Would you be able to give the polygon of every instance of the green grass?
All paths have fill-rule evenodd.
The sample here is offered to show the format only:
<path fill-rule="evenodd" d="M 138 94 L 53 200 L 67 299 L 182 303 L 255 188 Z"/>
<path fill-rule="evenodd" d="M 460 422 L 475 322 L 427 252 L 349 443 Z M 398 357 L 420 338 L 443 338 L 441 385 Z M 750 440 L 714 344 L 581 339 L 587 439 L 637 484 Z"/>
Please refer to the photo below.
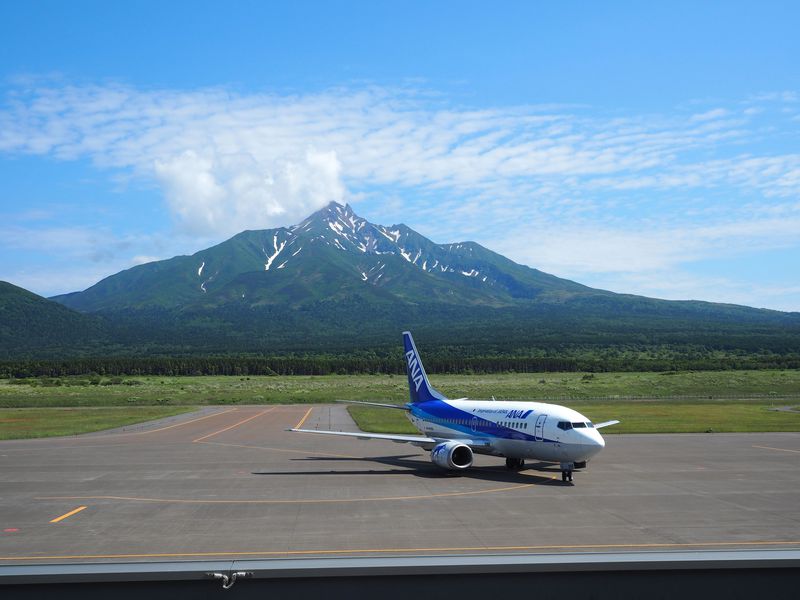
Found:
<path fill-rule="evenodd" d="M 800 405 L 800 370 L 653 373 L 562 373 L 431 376 L 433 384 L 449 397 L 489 398 L 548 401 L 573 407 L 597 422 L 618 417 L 623 423 L 603 431 L 609 433 L 645 432 L 760 431 L 800 431 L 800 413 L 768 411 L 771 406 Z M 403 403 L 409 398 L 405 376 L 364 375 L 360 376 L 225 377 L 219 376 L 97 378 L 79 377 L 44 380 L 0 380 L 0 408 L 92 407 L 109 409 L 106 416 L 116 415 L 121 421 L 96 421 L 85 429 L 58 430 L 59 420 L 74 417 L 66 411 L 54 412 L 39 425 L 29 420 L 0 423 L 0 440 L 14 432 L 13 436 L 64 435 L 107 428 L 181 412 L 181 407 L 234 404 L 323 403 L 341 399 Z M 383 432 L 415 432 L 400 411 L 352 407 L 351 412 L 364 430 Z M 86 411 L 86 420 L 98 419 L 101 413 Z M 147 406 L 161 409 L 148 414 Z"/>
<path fill-rule="evenodd" d="M 775 412 L 769 402 L 747 401 L 687 402 L 683 401 L 635 401 L 589 402 L 570 402 L 570 407 L 584 414 L 595 422 L 617 419 L 622 420 L 620 424 L 603 429 L 603 434 L 628 433 L 687 433 L 720 432 L 763 432 L 800 431 L 800 405 L 793 406 L 798 412 Z M 353 405 L 347 408 L 361 430 L 379 433 L 419 433 L 401 411 Z"/>
<path fill-rule="evenodd" d="M 34 380 L 18 385 L 8 380 L 0 380 L 0 407 L 95 406 L 187 406 L 221 404 L 318 403 L 341 399 L 404 402 L 408 396 L 406 376 L 376 375 L 355 376 L 262 376 L 240 377 L 200 376 L 178 377 L 137 377 L 115 378 L 123 384 L 109 385 L 111 378 L 97 378 L 94 386 L 84 377 L 49 380 L 45 386 Z M 560 373 L 469 375 L 436 375 L 431 377 L 433 384 L 449 397 L 513 399 L 547 399 L 566 403 L 568 399 L 650 397 L 674 398 L 683 396 L 725 398 L 748 396 L 758 397 L 785 396 L 800 398 L 800 370 L 765 370 L 759 371 L 682 372 L 674 373 Z"/>
<path fill-rule="evenodd" d="M 153 420 L 188 412 L 192 408 L 160 407 L 139 407 L 133 408 L 42 408 L 0 409 L 0 440 L 75 435 L 113 428 Z"/>

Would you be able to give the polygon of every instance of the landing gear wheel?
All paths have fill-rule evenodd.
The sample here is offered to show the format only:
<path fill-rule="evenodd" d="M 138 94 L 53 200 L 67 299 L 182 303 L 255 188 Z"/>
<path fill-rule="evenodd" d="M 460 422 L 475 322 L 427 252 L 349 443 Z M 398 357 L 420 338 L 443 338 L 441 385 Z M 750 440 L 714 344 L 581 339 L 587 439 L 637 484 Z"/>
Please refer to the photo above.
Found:
<path fill-rule="evenodd" d="M 524 464 L 524 459 L 506 458 L 506 468 L 515 471 L 519 471 L 523 468 Z"/>
<path fill-rule="evenodd" d="M 571 470 L 565 470 L 563 471 L 562 472 L 562 482 L 572 482 L 573 480 L 573 471 Z"/>

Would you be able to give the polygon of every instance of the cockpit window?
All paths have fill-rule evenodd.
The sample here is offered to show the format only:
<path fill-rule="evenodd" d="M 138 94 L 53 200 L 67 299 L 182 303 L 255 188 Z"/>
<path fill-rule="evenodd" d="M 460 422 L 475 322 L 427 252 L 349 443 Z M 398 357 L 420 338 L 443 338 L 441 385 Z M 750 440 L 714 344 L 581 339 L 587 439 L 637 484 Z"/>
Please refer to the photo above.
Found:
<path fill-rule="evenodd" d="M 575 422 L 571 424 L 573 428 L 585 428 L 586 426 L 586 424 L 582 422 Z"/>
<path fill-rule="evenodd" d="M 587 422 L 586 425 L 589 428 L 594 428 L 594 424 L 591 422 Z"/>
<path fill-rule="evenodd" d="M 572 429 L 573 424 L 569 422 L 564 421 L 560 421 L 557 425 L 558 428 L 563 430 L 566 431 Z"/>

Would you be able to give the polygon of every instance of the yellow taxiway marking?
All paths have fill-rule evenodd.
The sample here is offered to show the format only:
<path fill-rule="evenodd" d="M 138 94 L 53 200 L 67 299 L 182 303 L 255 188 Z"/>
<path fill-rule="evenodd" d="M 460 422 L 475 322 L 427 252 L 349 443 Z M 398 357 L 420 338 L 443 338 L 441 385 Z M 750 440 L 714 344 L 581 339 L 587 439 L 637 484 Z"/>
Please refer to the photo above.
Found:
<path fill-rule="evenodd" d="M 518 546 L 431 547 L 417 548 L 374 548 L 368 549 L 358 548 L 342 550 L 323 549 L 319 550 L 277 550 L 226 552 L 162 553 L 89 555 L 27 556 L 0 556 L 0 561 L 37 560 L 122 559 L 147 558 L 208 557 L 256 556 L 297 556 L 320 555 L 345 555 L 407 553 L 498 552 L 528 552 L 570 550 L 621 550 L 626 549 L 639 550 L 677 548 L 735 547 L 800 546 L 800 539 L 791 541 L 738 541 L 679 543 L 621 544 L 593 544 Z"/>
<path fill-rule="evenodd" d="M 787 452 L 792 453 L 796 453 L 800 454 L 800 450 L 785 449 L 779 448 L 769 447 L 754 445 L 752 447 L 754 448 L 765 449 L 769 450 Z"/>
<path fill-rule="evenodd" d="M 57 523 L 66 519 L 86 509 L 88 506 L 81 506 L 69 512 L 51 520 L 50 523 Z"/>
<path fill-rule="evenodd" d="M 163 431 L 190 424 L 238 410 L 238 408 L 232 408 L 227 410 L 222 411 L 194 419 L 155 429 L 146 431 L 125 433 L 110 434 L 104 435 L 92 436 L 92 438 L 85 438 L 88 439 L 93 439 L 103 437 L 130 436 L 135 435 L 144 435 Z"/>
<path fill-rule="evenodd" d="M 307 419 L 311 413 L 313 409 L 313 407 L 309 408 L 305 414 L 299 422 L 295 425 L 295 429 L 297 429 L 301 428 L 304 423 Z"/>
<path fill-rule="evenodd" d="M 379 497 L 344 498 L 332 499 L 231 499 L 227 500 L 197 499 L 181 499 L 111 496 L 106 495 L 90 496 L 71 496 L 37 497 L 36 500 L 110 500 L 136 502 L 186 504 L 319 504 L 387 501 L 421 500 L 448 497 L 470 496 L 528 488 L 533 484 L 527 483 L 510 486 L 479 490 L 422 495 Z"/>
<path fill-rule="evenodd" d="M 115 438 L 129 436 L 145 435 L 179 427 L 239 410 L 238 408 L 232 408 L 190 420 L 155 429 L 137 432 L 115 433 L 81 436 L 75 438 L 69 441 L 75 442 L 88 441 L 101 441 L 110 438 Z M 85 445 L 74 443 L 67 446 L 49 446 L 17 448 L 4 448 L 3 451 L 22 451 L 26 452 L 37 451 L 47 451 L 78 448 L 103 447 L 107 446 L 103 444 Z M 16 442 L 37 442 L 42 440 L 42 437 L 28 440 L 12 440 Z"/>
<path fill-rule="evenodd" d="M 243 420 L 219 430 L 193 440 L 192 439 L 193 443 L 197 443 L 201 441 L 237 427 L 269 412 L 275 409 L 274 405 L 273 407 L 264 410 Z"/>
<path fill-rule="evenodd" d="M 199 442 L 199 443 L 229 447 L 233 447 L 251 449 L 257 449 L 278 452 L 291 453 L 307 455 L 314 455 L 339 458 L 360 460 L 364 458 L 363 456 L 357 456 L 331 453 L 329 452 L 320 452 L 301 450 L 287 449 L 270 447 L 247 445 L 236 444 L 208 441 Z M 309 472 L 309 474 L 313 474 L 313 472 Z"/>

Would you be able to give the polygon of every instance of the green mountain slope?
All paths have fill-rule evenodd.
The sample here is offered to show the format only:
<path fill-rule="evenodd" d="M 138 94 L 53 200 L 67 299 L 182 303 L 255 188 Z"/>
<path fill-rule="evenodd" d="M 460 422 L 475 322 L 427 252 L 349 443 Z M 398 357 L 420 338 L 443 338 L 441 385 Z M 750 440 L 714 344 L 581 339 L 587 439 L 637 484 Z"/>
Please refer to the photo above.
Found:
<path fill-rule="evenodd" d="M 590 291 L 586 287 L 515 263 L 475 243 L 437 245 L 404 225 L 389 227 L 371 224 L 354 214 L 350 207 L 333 203 L 294 227 L 259 231 L 245 231 L 218 245 L 194 254 L 138 266 L 107 278 L 83 292 L 64 295 L 53 299 L 67 306 L 85 312 L 157 307 L 168 308 L 220 307 L 233 303 L 251 306 L 274 304 L 297 306 L 318 300 L 359 296 L 375 302 L 440 302 L 454 304 L 506 306 L 521 300 L 548 299 L 555 301 Z"/>
<path fill-rule="evenodd" d="M 373 224 L 355 214 L 350 207 L 332 203 L 293 227 L 241 232 L 225 242 L 193 254 L 138 266 L 107 278 L 84 291 L 53 298 L 68 308 L 100 316 L 113 328 L 113 339 L 128 353 L 329 352 L 350 351 L 395 345 L 398 331 L 409 328 L 442 347 L 451 347 L 460 352 L 521 353 L 607 350 L 611 352 L 658 352 L 665 347 L 705 355 L 747 353 L 800 353 L 800 315 L 725 304 L 666 301 L 593 289 L 516 263 L 473 242 L 437 244 L 404 225 L 385 226 Z"/>
<path fill-rule="evenodd" d="M 58 354 L 65 348 L 72 348 L 74 354 L 90 352 L 106 346 L 110 341 L 105 323 L 96 317 L 78 313 L 61 305 L 6 282 L 0 281 L 0 359 L 17 358 L 34 355 L 41 356 Z"/>

